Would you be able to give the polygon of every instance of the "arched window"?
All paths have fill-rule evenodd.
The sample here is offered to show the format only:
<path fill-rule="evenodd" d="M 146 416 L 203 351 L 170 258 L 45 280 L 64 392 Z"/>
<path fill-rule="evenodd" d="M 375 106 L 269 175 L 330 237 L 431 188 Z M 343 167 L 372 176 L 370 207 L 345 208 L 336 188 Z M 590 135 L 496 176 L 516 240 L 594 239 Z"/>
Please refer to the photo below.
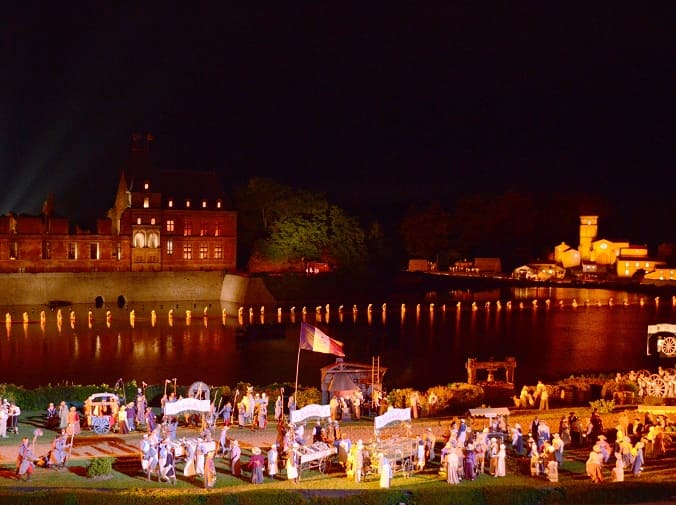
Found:
<path fill-rule="evenodd" d="M 141 248 L 145 247 L 145 236 L 143 232 L 139 231 L 135 233 L 134 238 L 134 247 L 137 248 Z"/>
<path fill-rule="evenodd" d="M 157 233 L 150 233 L 148 236 L 148 247 L 151 248 L 155 248 L 159 247 L 159 237 Z"/>

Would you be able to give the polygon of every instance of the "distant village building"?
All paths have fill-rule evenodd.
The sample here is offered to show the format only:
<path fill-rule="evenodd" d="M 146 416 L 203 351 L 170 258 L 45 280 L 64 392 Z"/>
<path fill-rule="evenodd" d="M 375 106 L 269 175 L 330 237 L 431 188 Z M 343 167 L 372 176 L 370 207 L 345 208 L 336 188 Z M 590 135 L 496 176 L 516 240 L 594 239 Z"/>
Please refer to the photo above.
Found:
<path fill-rule="evenodd" d="M 164 171 L 156 168 L 151 162 L 148 147 L 151 137 L 134 135 L 132 146 L 132 158 L 121 174 L 113 205 L 106 218 L 97 219 L 95 231 L 76 230 L 71 232 L 68 218 L 54 216 L 51 199 L 44 203 L 42 216 L 0 216 L 0 273 L 31 272 L 77 272 L 94 271 L 105 272 L 213 270 L 234 271 L 236 267 L 237 213 L 226 208 L 226 199 L 220 182 L 214 172 Z"/>
<path fill-rule="evenodd" d="M 496 257 L 477 257 L 472 260 L 465 259 L 456 261 L 449 269 L 451 273 L 467 275 L 494 275 L 502 272 L 502 266 L 501 259 Z"/>
<path fill-rule="evenodd" d="M 530 263 L 516 268 L 512 273 L 512 277 L 519 279 L 540 281 L 559 280 L 565 279 L 566 269 L 554 263 Z"/>

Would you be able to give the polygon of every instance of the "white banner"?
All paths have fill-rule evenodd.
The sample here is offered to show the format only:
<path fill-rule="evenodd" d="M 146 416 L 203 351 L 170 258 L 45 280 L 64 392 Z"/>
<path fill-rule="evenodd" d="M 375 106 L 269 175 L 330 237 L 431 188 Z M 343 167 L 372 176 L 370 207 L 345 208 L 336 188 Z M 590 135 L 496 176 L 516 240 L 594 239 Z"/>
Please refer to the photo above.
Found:
<path fill-rule="evenodd" d="M 672 333 L 676 334 L 676 325 L 668 323 L 660 323 L 653 325 L 648 325 L 648 335 L 650 335 L 662 332 Z"/>
<path fill-rule="evenodd" d="M 166 402 L 164 408 L 164 414 L 167 415 L 174 416 L 186 411 L 199 412 L 203 412 L 205 413 L 210 411 L 210 400 L 201 400 L 193 398 L 185 398 L 172 402 Z"/>
<path fill-rule="evenodd" d="M 309 418 L 313 417 L 326 418 L 330 417 L 330 405 L 324 405 L 312 404 L 306 406 L 302 408 L 291 412 L 290 419 L 291 423 L 294 424 L 299 423 Z"/>
<path fill-rule="evenodd" d="M 384 414 L 374 418 L 374 429 L 379 430 L 392 422 L 397 421 L 410 421 L 411 417 L 411 413 L 410 408 L 391 408 Z"/>

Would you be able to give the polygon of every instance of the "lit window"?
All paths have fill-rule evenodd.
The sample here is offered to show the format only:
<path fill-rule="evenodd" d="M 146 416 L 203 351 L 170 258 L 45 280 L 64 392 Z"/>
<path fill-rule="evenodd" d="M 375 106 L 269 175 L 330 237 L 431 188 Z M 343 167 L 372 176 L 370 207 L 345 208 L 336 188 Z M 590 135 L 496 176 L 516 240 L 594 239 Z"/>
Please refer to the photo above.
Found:
<path fill-rule="evenodd" d="M 223 234 L 223 223 L 216 223 L 215 228 L 214 236 L 222 236 Z"/>
<path fill-rule="evenodd" d="M 202 202 L 202 208 L 207 208 L 207 202 L 208 201 L 204 200 Z"/>
<path fill-rule="evenodd" d="M 199 249 L 199 259 L 208 259 L 208 246 L 205 244 L 200 244 Z"/>
<path fill-rule="evenodd" d="M 49 241 L 43 241 L 42 248 L 42 259 L 51 259 L 51 242 Z"/>
<path fill-rule="evenodd" d="M 153 216 L 150 221 L 151 225 L 155 225 L 156 224 L 156 220 Z"/>
<path fill-rule="evenodd" d="M 122 256 L 122 250 L 121 245 L 122 244 L 118 243 L 116 244 L 117 254 L 116 256 L 118 260 L 120 260 Z"/>
<path fill-rule="evenodd" d="M 191 201 L 190 200 L 186 200 L 185 204 L 186 208 L 190 208 L 191 204 Z"/>
<path fill-rule="evenodd" d="M 175 223 L 173 219 L 166 221 L 166 231 L 169 232 L 173 232 L 175 228 Z"/>
<path fill-rule="evenodd" d="M 99 243 L 97 242 L 94 242 L 90 243 L 90 259 L 94 260 L 98 260 L 99 258 Z"/>
<path fill-rule="evenodd" d="M 168 202 L 168 206 L 169 208 L 173 208 L 173 201 L 171 198 Z"/>
<path fill-rule="evenodd" d="M 159 247 L 159 237 L 157 233 L 150 233 L 148 237 L 148 247 L 151 248 L 155 248 Z"/>
<path fill-rule="evenodd" d="M 145 182 L 144 185 L 144 189 L 147 190 L 149 189 L 149 182 Z"/>
<path fill-rule="evenodd" d="M 77 243 L 73 242 L 68 243 L 68 259 L 74 260 L 77 259 Z"/>
<path fill-rule="evenodd" d="M 220 209 L 222 207 L 222 203 L 221 200 L 217 200 L 216 204 L 216 208 Z"/>
<path fill-rule="evenodd" d="M 202 222 L 201 225 L 200 232 L 200 236 L 204 236 L 208 235 L 208 222 Z"/>
<path fill-rule="evenodd" d="M 192 245 L 190 244 L 185 244 L 183 247 L 183 258 L 186 259 L 192 259 Z"/>
<path fill-rule="evenodd" d="M 143 203 L 143 207 L 145 208 L 149 208 L 149 197 L 145 197 Z"/>
<path fill-rule="evenodd" d="M 184 236 L 191 236 L 192 234 L 192 223 L 190 220 L 186 220 L 184 224 Z"/>
<path fill-rule="evenodd" d="M 223 249 L 222 245 L 215 245 L 214 248 L 214 258 L 217 259 L 223 259 Z"/>
<path fill-rule="evenodd" d="M 134 236 L 134 247 L 137 248 L 141 248 L 145 247 L 145 237 L 144 233 L 139 231 Z"/>
<path fill-rule="evenodd" d="M 167 255 L 172 257 L 174 248 L 173 247 L 173 239 L 168 239 L 167 242 Z"/>
<path fill-rule="evenodd" d="M 142 219 L 141 217 L 137 217 L 137 224 L 140 224 L 138 225 L 142 224 Z"/>

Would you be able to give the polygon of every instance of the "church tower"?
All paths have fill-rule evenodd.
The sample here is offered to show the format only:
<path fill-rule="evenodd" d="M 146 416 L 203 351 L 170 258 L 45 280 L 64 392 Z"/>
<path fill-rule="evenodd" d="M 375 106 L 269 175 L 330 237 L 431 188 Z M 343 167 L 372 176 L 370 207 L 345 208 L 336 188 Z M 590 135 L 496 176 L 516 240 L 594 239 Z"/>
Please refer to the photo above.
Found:
<path fill-rule="evenodd" d="M 598 216 L 588 215 L 582 215 L 580 218 L 580 235 L 578 251 L 579 250 L 581 260 L 586 261 L 590 260 L 591 257 L 592 243 L 597 237 L 598 225 Z"/>

